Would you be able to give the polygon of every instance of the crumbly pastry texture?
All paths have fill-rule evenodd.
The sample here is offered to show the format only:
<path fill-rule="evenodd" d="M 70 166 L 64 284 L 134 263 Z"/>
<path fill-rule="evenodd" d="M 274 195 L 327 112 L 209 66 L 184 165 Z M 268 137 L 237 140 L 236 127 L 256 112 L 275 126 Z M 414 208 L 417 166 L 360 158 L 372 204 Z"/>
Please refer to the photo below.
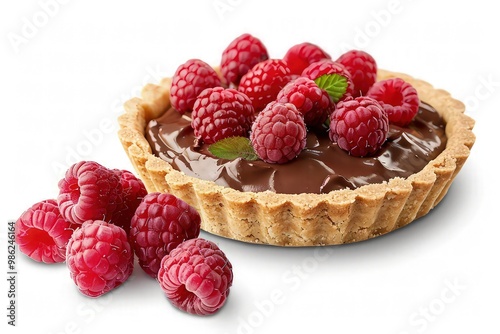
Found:
<path fill-rule="evenodd" d="M 197 209 L 201 216 L 201 228 L 210 233 L 244 242 L 285 246 L 312 246 L 342 244 L 356 242 L 382 235 L 404 226 L 425 215 L 441 201 L 468 157 L 475 140 L 473 132 L 474 120 L 464 114 L 465 108 L 463 103 L 453 98 L 447 91 L 435 88 L 428 83 L 405 74 L 378 69 L 377 80 L 399 77 L 410 83 L 417 89 L 420 99 L 434 107 L 446 122 L 447 145 L 444 151 L 420 171 L 405 179 L 395 178 L 383 183 L 366 185 L 353 190 L 348 189 L 333 191 L 327 194 L 279 194 L 269 191 L 256 193 L 239 191 L 189 176 L 172 168 L 168 163 L 152 154 L 151 148 L 143 133 L 147 123 L 163 114 L 170 107 L 169 94 L 171 79 L 166 77 L 157 85 L 149 84 L 144 87 L 141 98 L 129 99 L 124 106 L 126 112 L 119 117 L 120 130 L 118 134 L 127 155 L 149 192 L 168 192 L 180 198 Z"/>

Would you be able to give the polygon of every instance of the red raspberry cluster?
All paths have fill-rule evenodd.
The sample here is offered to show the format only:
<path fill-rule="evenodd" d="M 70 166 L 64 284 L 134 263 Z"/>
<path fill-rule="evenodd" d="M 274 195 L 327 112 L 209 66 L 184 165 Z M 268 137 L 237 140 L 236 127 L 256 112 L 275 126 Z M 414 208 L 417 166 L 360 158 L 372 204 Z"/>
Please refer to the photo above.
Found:
<path fill-rule="evenodd" d="M 94 161 L 81 161 L 71 166 L 59 182 L 59 194 L 56 199 L 45 200 L 35 204 L 20 216 L 15 225 L 15 238 L 21 252 L 36 261 L 47 263 L 66 262 L 71 277 L 81 293 L 90 297 L 98 297 L 122 285 L 132 275 L 136 255 L 144 272 L 159 281 L 174 306 L 191 313 L 208 314 L 217 311 L 225 303 L 232 281 L 232 266 L 223 253 L 215 244 L 199 238 L 201 219 L 197 211 L 185 202 L 170 194 L 148 193 L 142 181 L 126 170 L 109 169 Z M 174 268 L 185 263 L 191 266 L 195 265 L 189 281 L 182 281 L 187 277 L 185 271 L 179 272 Z M 177 247 L 188 250 L 189 254 L 183 253 L 182 257 L 169 256 Z M 205 262 L 201 276 L 194 275 L 201 268 L 197 264 Z M 194 284 L 197 278 L 203 281 L 199 285 Z M 185 242 L 197 239 L 194 244 Z M 170 273 L 159 275 L 160 271 Z"/>
<path fill-rule="evenodd" d="M 22 214 L 15 224 L 15 237 L 21 251 L 35 261 L 47 263 L 66 262 L 72 278 L 80 291 L 87 296 L 96 297 L 109 291 L 125 282 L 132 273 L 134 256 L 128 238 L 128 232 L 132 218 L 138 205 L 147 192 L 143 182 L 127 170 L 109 169 L 94 161 L 81 161 L 72 165 L 58 183 L 59 193 L 56 199 L 50 199 L 36 203 Z"/>
<path fill-rule="evenodd" d="M 66 258 L 66 248 L 74 230 L 78 229 L 83 223 L 91 221 L 107 221 L 128 233 L 130 222 L 137 206 L 147 192 L 143 183 L 131 173 L 125 170 L 109 169 L 94 161 L 81 161 L 72 165 L 66 172 L 64 177 L 58 183 L 59 193 L 56 199 L 45 200 L 35 204 L 24 212 L 16 222 L 16 241 L 20 246 L 20 250 L 35 261 L 47 263 L 64 262 Z"/>
<path fill-rule="evenodd" d="M 292 45 L 281 59 L 270 58 L 266 48 L 261 40 L 249 34 L 243 34 L 232 41 L 222 53 L 219 78 L 216 71 L 200 60 L 190 60 L 178 68 L 174 75 L 171 92 L 171 105 L 181 113 L 191 111 L 192 126 L 196 139 L 196 146 L 205 144 L 210 145 L 229 137 L 248 137 L 253 150 L 260 159 L 270 163 L 286 163 L 296 158 L 306 146 L 307 131 L 323 131 L 336 144 L 351 155 L 359 157 L 375 155 L 385 143 L 389 125 L 407 126 L 416 115 L 420 103 L 417 92 L 410 84 L 399 78 L 377 82 L 377 63 L 369 53 L 359 50 L 351 50 L 342 54 L 335 60 L 319 46 L 308 42 Z"/>

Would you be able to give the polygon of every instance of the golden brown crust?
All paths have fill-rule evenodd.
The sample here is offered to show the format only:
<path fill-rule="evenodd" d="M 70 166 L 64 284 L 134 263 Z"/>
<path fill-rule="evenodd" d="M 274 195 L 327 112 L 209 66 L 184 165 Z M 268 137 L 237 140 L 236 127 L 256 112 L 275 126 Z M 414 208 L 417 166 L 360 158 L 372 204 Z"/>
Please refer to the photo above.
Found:
<path fill-rule="evenodd" d="M 426 214 L 440 202 L 447 192 L 453 180 L 465 162 L 476 138 L 472 132 L 474 120 L 464 114 L 464 104 L 452 98 L 448 92 L 434 88 L 428 83 L 401 73 L 379 70 L 378 80 L 394 77 L 399 77 L 409 82 L 416 88 L 421 99 L 434 107 L 446 121 L 447 148 L 422 170 L 406 179 L 394 178 L 385 183 L 368 185 L 352 190 L 339 190 L 326 194 L 276 194 L 270 191 L 258 193 L 239 191 L 217 185 L 212 182 L 190 177 L 172 168 L 168 163 L 153 155 L 144 134 L 146 123 L 166 111 L 169 106 L 169 92 L 171 81 L 165 78 L 159 85 L 148 84 L 143 90 L 141 99 L 135 98 L 125 102 L 125 113 L 119 117 L 119 138 L 135 169 L 145 184 L 149 192 L 169 192 L 189 203 L 199 211 L 202 218 L 202 229 L 213 234 L 246 242 L 286 246 L 306 246 L 340 244 L 365 240 L 384 234 L 401 227 Z"/>

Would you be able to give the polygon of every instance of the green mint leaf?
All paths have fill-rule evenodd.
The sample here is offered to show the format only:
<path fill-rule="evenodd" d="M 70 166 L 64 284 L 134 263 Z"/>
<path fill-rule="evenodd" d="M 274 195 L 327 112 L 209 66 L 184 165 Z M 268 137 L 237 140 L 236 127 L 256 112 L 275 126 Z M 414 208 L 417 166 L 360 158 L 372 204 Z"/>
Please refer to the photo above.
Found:
<path fill-rule="evenodd" d="M 319 77 L 314 80 L 318 87 L 324 90 L 329 94 L 332 99 L 334 103 L 338 102 L 345 93 L 347 89 L 348 85 L 347 79 L 343 76 L 338 74 L 326 74 Z"/>
<path fill-rule="evenodd" d="M 208 149 L 210 153 L 219 158 L 224 159 L 233 160 L 237 158 L 241 158 L 245 160 L 257 160 L 258 158 L 253 148 L 249 139 L 245 137 L 236 136 L 223 139 L 209 146 Z"/>

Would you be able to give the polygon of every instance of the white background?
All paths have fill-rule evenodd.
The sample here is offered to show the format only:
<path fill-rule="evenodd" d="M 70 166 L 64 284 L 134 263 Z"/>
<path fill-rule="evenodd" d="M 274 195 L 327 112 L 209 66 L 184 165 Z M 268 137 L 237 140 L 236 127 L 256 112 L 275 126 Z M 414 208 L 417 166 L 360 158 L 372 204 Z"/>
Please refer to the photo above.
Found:
<path fill-rule="evenodd" d="M 1 59 L 0 63 L 2 178 L 0 267 L 7 277 L 6 224 L 34 203 L 58 195 L 57 183 L 66 167 L 77 159 L 94 160 L 110 168 L 132 169 L 115 133 L 122 102 L 138 94 L 141 86 L 173 74 L 178 65 L 193 57 L 217 65 L 222 51 L 232 39 L 247 31 L 263 40 L 272 58 L 281 58 L 290 46 L 306 41 L 317 43 L 335 58 L 344 50 L 355 47 L 372 53 L 381 68 L 408 73 L 447 90 L 467 104 L 467 114 L 476 119 L 477 141 L 467 162 L 443 202 L 427 216 L 392 234 L 359 244 L 324 248 L 290 249 L 245 244 L 202 233 L 202 237 L 217 242 L 234 266 L 234 283 L 226 306 L 210 318 L 192 316 L 173 309 L 156 283 L 137 267 L 129 282 L 98 300 L 86 298 L 77 291 L 64 264 L 43 266 L 18 253 L 17 328 L 7 326 L 7 278 L 0 279 L 1 332 L 60 333 L 150 332 L 157 333 L 372 333 L 499 333 L 498 304 L 500 297 L 498 265 L 499 241 L 498 203 L 492 192 L 498 185 L 498 168 L 494 159 L 498 151 L 498 135 L 500 76 L 498 44 L 499 20 L 489 1 L 460 2 L 414 1 L 325 1 L 275 2 L 260 0 L 149 1 L 85 1 L 27 0 L 2 2 L 0 10 L 1 34 Z"/>

